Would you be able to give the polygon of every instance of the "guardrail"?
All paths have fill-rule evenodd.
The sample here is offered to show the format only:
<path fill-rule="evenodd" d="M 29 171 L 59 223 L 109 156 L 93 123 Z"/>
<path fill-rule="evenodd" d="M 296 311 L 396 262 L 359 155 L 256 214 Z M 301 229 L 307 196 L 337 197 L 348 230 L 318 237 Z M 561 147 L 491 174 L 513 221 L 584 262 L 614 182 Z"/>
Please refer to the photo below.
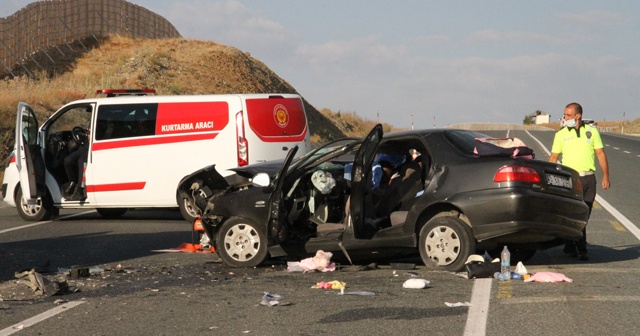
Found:
<path fill-rule="evenodd" d="M 533 130 L 550 131 L 554 131 L 554 129 L 545 126 L 533 125 L 509 124 L 510 123 L 458 123 L 460 124 L 449 125 L 444 128 L 454 128 L 470 130 L 478 131 L 485 130 Z"/>
<path fill-rule="evenodd" d="M 620 127 L 616 126 L 605 127 L 597 126 L 598 129 L 600 133 L 620 133 Z"/>
<path fill-rule="evenodd" d="M 482 123 L 479 122 L 475 123 L 462 123 L 451 125 L 446 126 L 443 128 L 450 128 L 463 129 L 477 131 L 509 130 L 522 130 L 555 131 L 555 129 L 546 126 L 534 125 L 522 125 L 518 124 L 498 123 Z M 620 126 L 608 126 L 604 127 L 596 125 L 600 133 L 621 133 Z"/>
<path fill-rule="evenodd" d="M 25 66 L 25 61 L 30 60 L 40 66 L 33 55 L 38 52 L 44 52 L 49 61 L 55 64 L 54 58 L 47 54 L 47 50 L 60 53 L 64 56 L 66 48 L 73 50 L 71 44 L 77 41 L 84 48 L 83 39 L 91 38 L 97 39 L 113 34 L 136 38 L 173 38 L 181 36 L 174 26 L 165 18 L 142 7 L 123 0 L 50 0 L 31 3 L 14 14 L 5 18 L 0 18 L 0 61 L 2 65 L 0 69 L 0 76 L 10 75 L 16 77 L 12 71 L 17 67 L 22 67 L 31 77 L 31 73 Z"/>

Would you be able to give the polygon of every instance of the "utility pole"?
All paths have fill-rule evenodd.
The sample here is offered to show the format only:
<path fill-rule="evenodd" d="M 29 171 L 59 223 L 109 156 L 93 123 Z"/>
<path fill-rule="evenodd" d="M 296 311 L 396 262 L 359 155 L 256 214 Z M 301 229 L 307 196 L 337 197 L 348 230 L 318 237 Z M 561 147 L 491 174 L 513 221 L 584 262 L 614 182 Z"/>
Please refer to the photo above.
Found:
<path fill-rule="evenodd" d="M 414 130 L 414 120 L 413 113 L 411 113 L 411 130 Z"/>

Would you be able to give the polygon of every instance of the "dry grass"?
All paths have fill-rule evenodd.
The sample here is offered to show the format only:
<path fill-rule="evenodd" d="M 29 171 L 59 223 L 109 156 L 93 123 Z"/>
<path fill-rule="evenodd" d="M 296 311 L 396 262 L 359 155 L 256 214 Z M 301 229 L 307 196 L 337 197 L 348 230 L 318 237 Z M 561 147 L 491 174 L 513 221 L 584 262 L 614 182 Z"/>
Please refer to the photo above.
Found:
<path fill-rule="evenodd" d="M 354 112 L 334 112 L 327 108 L 320 110 L 320 113 L 328 119 L 332 120 L 335 125 L 347 136 L 352 137 L 361 137 L 367 134 L 378 122 L 357 116 Z M 382 123 L 383 131 L 388 132 L 395 130 L 391 124 Z"/>

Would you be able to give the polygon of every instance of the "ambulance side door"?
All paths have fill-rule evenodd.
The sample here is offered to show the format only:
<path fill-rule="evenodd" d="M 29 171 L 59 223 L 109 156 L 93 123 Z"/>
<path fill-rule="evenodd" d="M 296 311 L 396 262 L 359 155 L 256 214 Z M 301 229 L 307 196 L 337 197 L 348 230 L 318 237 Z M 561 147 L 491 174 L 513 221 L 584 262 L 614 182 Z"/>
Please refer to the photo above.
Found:
<path fill-rule="evenodd" d="M 20 184 L 24 201 L 30 205 L 36 205 L 38 197 L 43 196 L 45 188 L 38 189 L 37 185 L 44 182 L 44 174 L 41 155 L 42 155 L 39 143 L 39 128 L 37 119 L 34 111 L 28 104 L 21 102 L 18 105 L 15 138 L 16 150 L 16 166 L 19 172 Z"/>

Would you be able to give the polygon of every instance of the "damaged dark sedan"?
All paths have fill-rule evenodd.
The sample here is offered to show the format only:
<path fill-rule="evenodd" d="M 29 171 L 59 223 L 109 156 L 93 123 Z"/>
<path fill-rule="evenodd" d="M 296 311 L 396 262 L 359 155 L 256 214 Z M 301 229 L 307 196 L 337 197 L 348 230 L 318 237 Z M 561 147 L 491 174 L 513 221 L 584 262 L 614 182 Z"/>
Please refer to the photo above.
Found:
<path fill-rule="evenodd" d="M 486 155 L 478 154 L 479 139 L 489 138 L 483 134 L 467 130 L 441 129 L 384 133 L 378 124 L 364 139 L 347 138 L 329 143 L 295 160 L 295 147 L 282 163 L 234 168 L 236 177 L 247 177 L 231 184 L 211 166 L 194 173 L 182 181 L 179 191 L 200 209 L 202 225 L 220 257 L 229 265 L 238 267 L 259 265 L 270 257 L 312 255 L 318 250 L 330 251 L 351 261 L 357 258 L 375 259 L 419 255 L 425 263 L 436 264 L 443 270 L 457 271 L 462 269 L 468 256 L 479 251 L 498 251 L 507 244 L 515 260 L 526 260 L 538 249 L 556 246 L 566 239 L 573 240 L 580 238 L 588 217 L 588 209 L 582 198 L 578 173 L 562 165 L 498 151 Z M 386 169 L 378 175 L 382 165 Z"/>

